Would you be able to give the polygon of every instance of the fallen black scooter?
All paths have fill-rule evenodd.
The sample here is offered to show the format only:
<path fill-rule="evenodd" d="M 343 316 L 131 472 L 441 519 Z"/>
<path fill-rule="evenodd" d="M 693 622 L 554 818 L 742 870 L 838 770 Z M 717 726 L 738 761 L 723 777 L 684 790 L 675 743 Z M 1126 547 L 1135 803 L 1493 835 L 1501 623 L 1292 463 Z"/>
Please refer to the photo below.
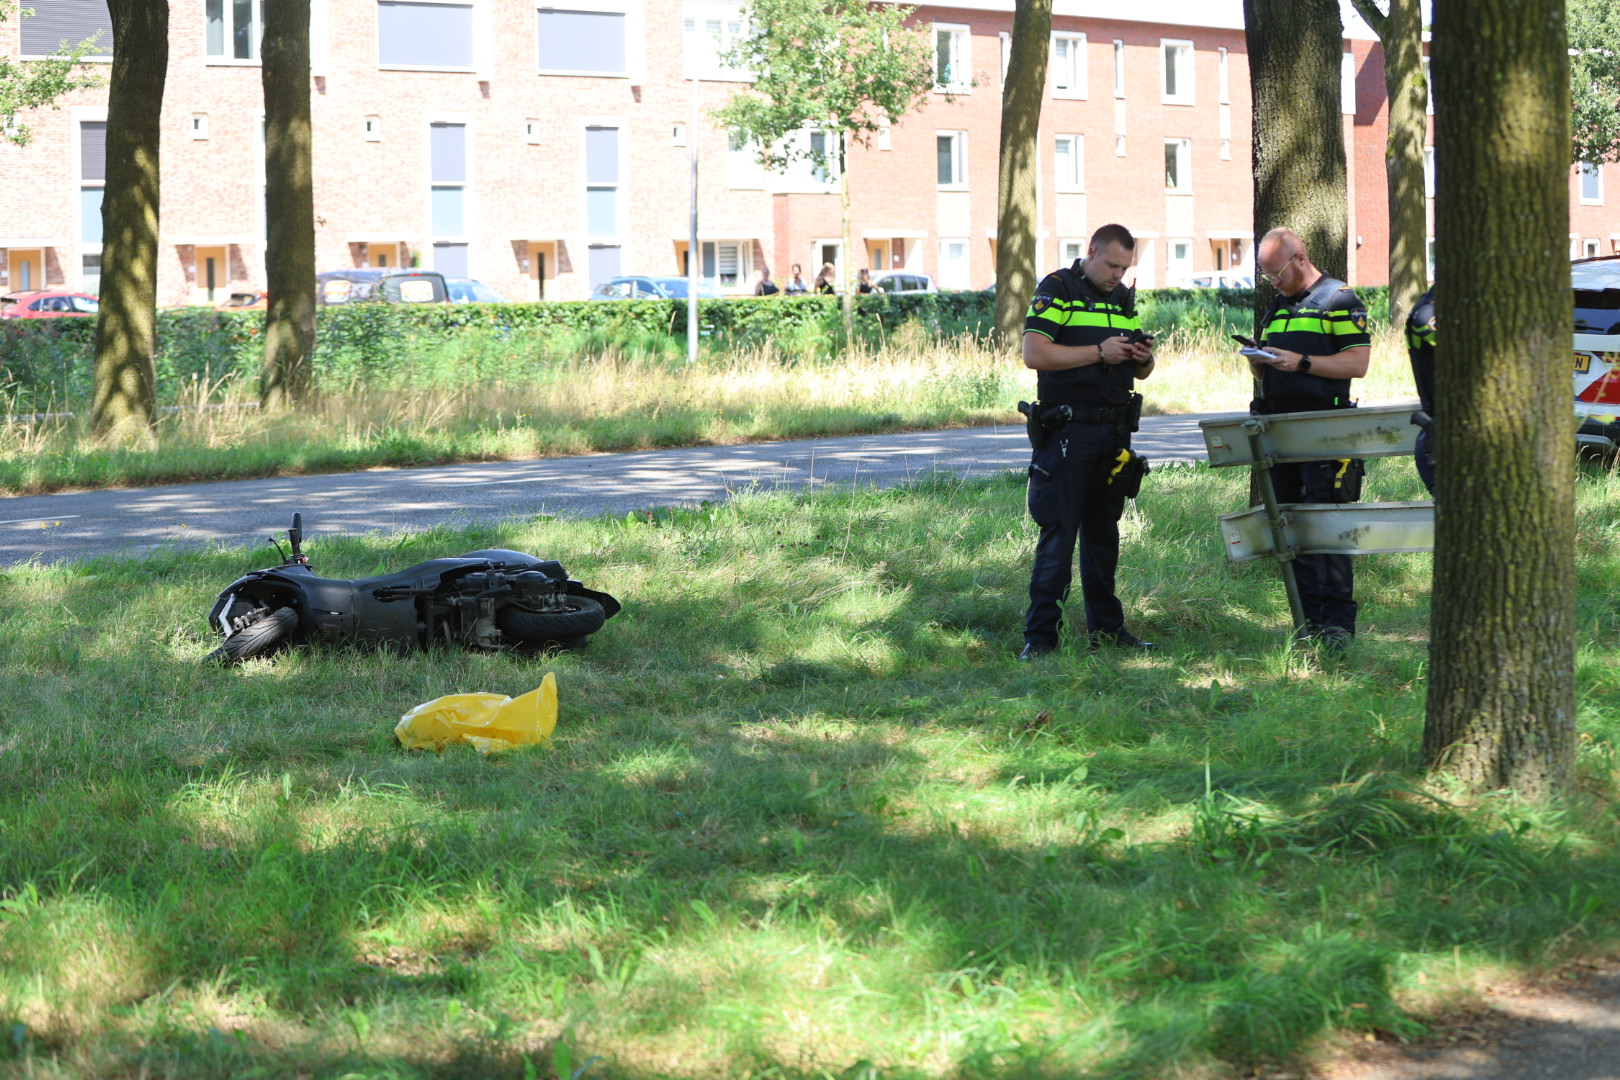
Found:
<path fill-rule="evenodd" d="M 393 574 L 357 580 L 335 580 L 316 577 L 302 551 L 302 516 L 295 513 L 288 534 L 290 549 L 280 566 L 250 572 L 219 594 L 208 621 L 225 639 L 206 659 L 232 664 L 269 654 L 281 645 L 301 642 L 347 644 L 406 652 L 439 644 L 498 651 L 578 649 L 622 607 L 615 598 L 571 579 L 560 563 L 504 549 L 479 550 L 456 558 L 434 559 Z"/>

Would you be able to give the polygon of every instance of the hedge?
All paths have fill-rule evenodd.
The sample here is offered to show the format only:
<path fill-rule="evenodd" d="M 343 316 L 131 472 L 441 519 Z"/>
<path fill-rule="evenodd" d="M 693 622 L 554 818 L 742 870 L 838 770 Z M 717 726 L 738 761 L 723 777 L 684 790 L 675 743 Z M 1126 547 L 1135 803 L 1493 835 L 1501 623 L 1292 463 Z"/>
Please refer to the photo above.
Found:
<path fill-rule="evenodd" d="M 321 310 L 313 365 L 317 385 L 329 388 L 410 384 L 419 387 L 522 379 L 559 360 L 613 348 L 640 356 L 684 358 L 687 306 L 685 300 L 657 301 L 522 303 L 444 306 L 369 304 Z M 156 370 L 160 402 L 218 397 L 222 385 L 230 396 L 251 395 L 262 365 L 263 315 L 194 308 L 159 312 Z M 16 412 L 83 408 L 91 398 L 94 319 L 0 321 L 0 406 Z M 789 361 L 833 357 L 842 347 L 841 317 L 836 297 L 780 297 L 704 300 L 699 311 L 706 356 L 739 349 L 766 349 Z M 993 323 L 994 293 L 986 291 L 861 297 L 855 303 L 855 340 L 875 347 L 902 338 L 986 337 Z M 1254 295 L 1248 290 L 1143 289 L 1138 298 L 1145 325 L 1158 332 L 1252 328 Z M 1359 289 L 1375 324 L 1387 318 L 1387 289 Z"/>

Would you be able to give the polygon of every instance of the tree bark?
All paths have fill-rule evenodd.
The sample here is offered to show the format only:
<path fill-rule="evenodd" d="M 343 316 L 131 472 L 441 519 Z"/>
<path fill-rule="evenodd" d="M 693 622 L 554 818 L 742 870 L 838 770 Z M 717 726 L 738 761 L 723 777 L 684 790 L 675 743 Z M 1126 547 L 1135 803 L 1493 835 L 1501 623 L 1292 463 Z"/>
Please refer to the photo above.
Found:
<path fill-rule="evenodd" d="M 261 53 L 266 125 L 267 312 L 265 328 L 265 361 L 260 402 L 266 407 L 287 407 L 306 401 L 312 388 L 311 359 L 315 343 L 315 256 L 310 89 L 310 0 L 278 0 L 266 5 Z"/>
<path fill-rule="evenodd" d="M 1427 763 L 1478 790 L 1508 787 L 1532 799 L 1558 795 L 1573 783 L 1575 754 L 1573 462 L 1569 378 L 1572 297 L 1568 261 L 1568 142 L 1570 98 L 1564 0 L 1436 0 L 1434 41 L 1436 106 L 1446 119 L 1437 126 L 1437 308 L 1444 325 L 1436 382 L 1438 485 L 1431 658 L 1424 750 Z"/>
<path fill-rule="evenodd" d="M 1383 49 L 1386 92 L 1389 100 L 1389 119 L 1386 146 L 1386 176 L 1390 243 L 1389 266 L 1391 325 L 1400 329 L 1427 286 L 1427 197 L 1425 189 L 1425 153 L 1428 89 L 1422 63 L 1422 12 L 1419 0 L 1389 0 L 1389 12 L 1385 16 L 1371 0 L 1353 0 L 1356 9 L 1378 35 Z"/>
<path fill-rule="evenodd" d="M 116 48 L 110 74 L 103 223 L 103 272 L 95 338 L 92 428 L 100 436 L 148 428 L 155 418 L 155 371 L 154 367 L 158 253 L 160 120 L 168 55 L 168 3 L 151 0 L 107 0 Z"/>
<path fill-rule="evenodd" d="M 1037 165 L 1040 114 L 1044 98 L 1052 17 L 1052 0 L 1016 0 L 1007 77 L 1003 92 L 1000 139 L 996 269 L 995 339 L 1005 348 L 1021 340 L 1025 311 L 1041 274 L 1036 264 L 1038 228 Z"/>

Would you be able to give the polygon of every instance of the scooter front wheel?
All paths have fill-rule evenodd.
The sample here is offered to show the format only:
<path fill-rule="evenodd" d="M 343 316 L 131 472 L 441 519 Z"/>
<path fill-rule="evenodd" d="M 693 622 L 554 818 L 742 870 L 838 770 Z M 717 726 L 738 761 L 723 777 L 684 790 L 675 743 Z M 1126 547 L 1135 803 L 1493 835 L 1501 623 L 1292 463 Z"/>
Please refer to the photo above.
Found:
<path fill-rule="evenodd" d="M 571 595 L 565 599 L 568 611 L 543 613 L 529 611 L 513 606 L 504 607 L 496 615 L 496 623 L 502 632 L 516 639 L 529 642 L 559 642 L 567 639 L 586 636 L 600 630 L 606 620 L 606 614 L 600 602 L 587 597 Z"/>
<path fill-rule="evenodd" d="M 228 666 L 269 653 L 296 629 L 298 622 L 297 612 L 291 607 L 281 607 L 256 622 L 228 636 L 221 645 L 204 658 L 208 661 L 218 661 Z"/>

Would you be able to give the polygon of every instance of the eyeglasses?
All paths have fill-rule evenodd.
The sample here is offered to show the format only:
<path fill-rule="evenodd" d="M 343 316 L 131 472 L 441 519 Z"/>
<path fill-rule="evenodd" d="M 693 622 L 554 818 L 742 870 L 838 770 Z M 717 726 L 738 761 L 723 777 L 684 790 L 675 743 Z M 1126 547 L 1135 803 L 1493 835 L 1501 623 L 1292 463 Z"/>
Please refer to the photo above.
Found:
<path fill-rule="evenodd" d="M 1261 277 L 1269 284 L 1275 286 L 1287 269 L 1289 264 L 1301 253 L 1297 252 L 1291 253 L 1279 269 L 1275 271 L 1268 271 L 1262 268 L 1259 272 Z"/>

